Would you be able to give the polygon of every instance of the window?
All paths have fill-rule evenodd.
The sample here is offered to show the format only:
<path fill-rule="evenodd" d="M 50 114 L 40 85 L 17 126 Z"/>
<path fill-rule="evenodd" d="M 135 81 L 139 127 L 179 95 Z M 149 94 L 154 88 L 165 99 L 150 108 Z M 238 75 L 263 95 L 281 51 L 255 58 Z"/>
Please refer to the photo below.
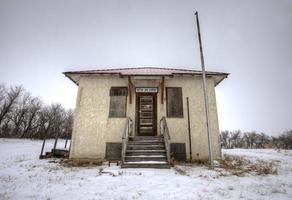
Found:
<path fill-rule="evenodd" d="M 183 117 L 183 105 L 182 92 L 182 88 L 178 87 L 167 87 L 166 90 L 166 105 L 167 117 Z"/>
<path fill-rule="evenodd" d="M 109 117 L 126 117 L 126 105 L 127 101 L 128 89 L 125 87 L 111 87 L 110 92 L 110 104 L 109 113 Z"/>

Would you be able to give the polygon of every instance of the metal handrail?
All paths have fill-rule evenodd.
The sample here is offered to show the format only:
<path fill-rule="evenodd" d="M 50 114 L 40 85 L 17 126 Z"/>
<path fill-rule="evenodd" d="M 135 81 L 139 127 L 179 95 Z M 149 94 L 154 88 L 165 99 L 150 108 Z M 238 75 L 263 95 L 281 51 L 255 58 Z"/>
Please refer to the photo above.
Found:
<path fill-rule="evenodd" d="M 167 119 L 163 116 L 161 120 L 160 121 L 160 134 L 163 136 L 165 144 L 167 157 L 167 161 L 170 163 L 170 138 L 171 140 L 168 127 L 166 120 Z"/>
<path fill-rule="evenodd" d="M 121 158 L 122 156 L 122 165 L 125 161 L 125 158 L 126 150 L 129 138 L 130 135 L 131 137 L 133 132 L 132 129 L 132 121 L 130 117 L 129 118 L 128 116 L 126 121 L 124 130 L 122 140 L 122 150 L 121 154 L 122 152 Z"/>

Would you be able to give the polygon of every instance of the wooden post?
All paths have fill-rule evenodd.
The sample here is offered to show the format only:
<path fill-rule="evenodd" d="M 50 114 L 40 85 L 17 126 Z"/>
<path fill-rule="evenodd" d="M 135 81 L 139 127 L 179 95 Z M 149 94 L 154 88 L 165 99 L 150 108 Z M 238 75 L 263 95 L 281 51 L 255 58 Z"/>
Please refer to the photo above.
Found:
<path fill-rule="evenodd" d="M 46 141 L 46 135 L 45 133 L 44 138 L 41 151 L 39 158 L 40 159 L 44 158 L 43 154 L 44 148 Z"/>
<path fill-rule="evenodd" d="M 72 135 L 70 140 L 69 147 L 69 156 L 70 154 L 71 147 L 72 139 Z"/>
<path fill-rule="evenodd" d="M 132 85 L 131 78 L 132 77 L 128 76 L 128 83 L 129 97 L 129 104 L 132 104 Z"/>
<path fill-rule="evenodd" d="M 65 147 L 64 148 L 66 149 L 69 135 L 67 132 L 66 136 Z"/>
<path fill-rule="evenodd" d="M 161 104 L 165 103 L 164 102 L 164 82 L 165 78 L 163 75 L 161 85 Z"/>
<path fill-rule="evenodd" d="M 190 162 L 192 162 L 192 145 L 191 134 L 190 121 L 189 106 L 189 99 L 187 96 L 186 100 L 187 98 L 187 108 L 188 122 L 188 126 L 189 140 L 189 149 L 190 147 L 189 151 L 190 157 Z"/>
<path fill-rule="evenodd" d="M 208 135 L 208 144 L 209 156 L 209 160 L 211 168 L 213 168 L 214 164 L 213 163 L 212 148 L 211 143 L 212 145 L 211 131 L 209 113 L 209 106 L 208 93 L 206 81 L 206 76 L 204 59 L 202 45 L 200 30 L 199 20 L 198 16 L 198 12 L 195 12 L 197 27 L 198 35 L 200 50 L 201 63 L 202 71 L 203 84 L 204 94 L 205 107 L 206 119 L 206 123 Z"/>

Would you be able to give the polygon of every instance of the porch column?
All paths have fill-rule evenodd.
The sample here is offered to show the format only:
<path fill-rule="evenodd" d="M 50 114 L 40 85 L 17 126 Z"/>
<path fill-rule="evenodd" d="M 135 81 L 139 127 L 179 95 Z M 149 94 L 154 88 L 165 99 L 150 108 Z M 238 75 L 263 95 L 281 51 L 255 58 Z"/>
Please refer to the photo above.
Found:
<path fill-rule="evenodd" d="M 129 104 L 132 104 L 132 88 L 133 84 L 132 83 L 131 78 L 132 77 L 128 76 L 128 84 L 129 98 Z"/>
<path fill-rule="evenodd" d="M 160 85 L 161 87 L 161 104 L 165 103 L 164 102 L 164 81 L 165 77 L 163 75 L 162 80 L 162 81 Z"/>

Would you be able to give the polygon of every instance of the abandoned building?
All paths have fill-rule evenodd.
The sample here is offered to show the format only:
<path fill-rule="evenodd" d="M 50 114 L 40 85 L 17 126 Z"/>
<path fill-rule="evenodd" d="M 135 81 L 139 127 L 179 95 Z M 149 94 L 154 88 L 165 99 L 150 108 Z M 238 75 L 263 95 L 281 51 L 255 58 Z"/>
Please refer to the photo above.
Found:
<path fill-rule="evenodd" d="M 167 168 L 172 159 L 184 161 L 189 159 L 198 160 L 208 160 L 208 138 L 206 122 L 202 76 L 202 72 L 198 70 L 143 67 L 144 68 L 103 69 L 97 70 L 64 72 L 64 74 L 78 86 L 78 92 L 76 104 L 74 124 L 71 143 L 69 158 L 75 160 L 120 160 L 123 167 L 154 167 Z M 215 72 L 206 72 L 209 103 L 213 158 L 217 159 L 221 157 L 221 149 L 219 139 L 219 130 L 215 91 L 215 87 L 229 75 L 227 73 Z"/>

